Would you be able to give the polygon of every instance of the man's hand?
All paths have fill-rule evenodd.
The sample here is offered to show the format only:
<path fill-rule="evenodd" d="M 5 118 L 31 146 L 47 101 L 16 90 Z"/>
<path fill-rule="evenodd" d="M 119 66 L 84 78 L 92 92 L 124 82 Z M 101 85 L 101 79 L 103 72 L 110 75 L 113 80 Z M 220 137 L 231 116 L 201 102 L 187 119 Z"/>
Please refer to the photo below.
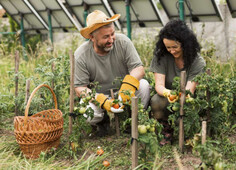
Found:
<path fill-rule="evenodd" d="M 122 100 L 118 99 L 117 99 L 113 101 L 111 109 L 111 112 L 116 113 L 120 113 L 124 111 L 124 109 L 123 111 L 124 106 L 122 102 Z"/>
<path fill-rule="evenodd" d="M 138 80 L 134 77 L 130 75 L 126 75 L 122 82 L 122 83 L 121 87 L 119 91 L 119 95 L 122 99 L 124 103 L 130 101 L 132 97 L 136 96 L 135 95 L 136 90 L 138 90 L 139 86 L 139 80 Z M 126 91 L 130 92 L 130 94 L 126 94 Z"/>
<path fill-rule="evenodd" d="M 96 98 L 97 102 L 99 102 L 101 108 L 107 110 L 109 112 L 111 112 L 111 107 L 113 100 L 109 100 L 103 93 L 101 93 L 97 95 Z"/>
<path fill-rule="evenodd" d="M 124 111 L 123 108 L 123 104 L 119 102 L 114 102 L 114 99 L 109 99 L 103 94 L 101 93 L 97 95 L 96 100 L 100 103 L 100 107 L 103 109 L 107 110 L 108 112 L 119 113 L 123 112 Z"/>

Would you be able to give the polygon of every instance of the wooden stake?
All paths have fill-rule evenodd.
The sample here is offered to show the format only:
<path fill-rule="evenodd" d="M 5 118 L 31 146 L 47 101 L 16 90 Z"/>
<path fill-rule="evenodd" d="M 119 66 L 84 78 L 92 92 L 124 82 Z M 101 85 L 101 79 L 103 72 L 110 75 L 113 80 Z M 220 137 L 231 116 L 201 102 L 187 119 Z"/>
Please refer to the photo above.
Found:
<path fill-rule="evenodd" d="M 183 110 L 185 99 L 186 94 L 185 94 L 186 78 L 186 71 L 181 71 L 180 82 L 181 97 L 180 100 L 180 112 L 179 127 L 179 147 L 181 152 L 183 152 L 184 136 L 184 126 L 183 122 L 184 110 Z"/>
<path fill-rule="evenodd" d="M 30 92 L 30 79 L 27 79 L 26 82 L 26 89 L 25 102 L 27 104 L 29 98 Z"/>
<path fill-rule="evenodd" d="M 208 107 L 206 111 L 207 117 L 207 122 L 206 123 L 211 121 L 210 108 Z M 210 100 L 210 93 L 209 88 L 208 86 L 206 90 L 207 96 L 207 102 L 211 101 Z M 208 75 L 211 75 L 211 71 L 209 67 L 206 72 L 207 72 Z M 210 131 L 207 132 L 210 137 Z"/>
<path fill-rule="evenodd" d="M 138 135 L 138 97 L 132 97 L 132 127 L 131 131 L 132 129 L 132 135 L 131 133 L 132 137 L 132 169 L 135 169 L 138 165 L 138 141 L 137 143 Z"/>
<path fill-rule="evenodd" d="M 52 62 L 51 67 L 52 72 L 54 75 L 55 66 L 54 62 Z M 52 79 L 51 86 L 52 89 L 54 89 L 54 79 Z"/>
<path fill-rule="evenodd" d="M 15 97 L 17 100 L 18 92 L 18 79 L 19 65 L 19 61 L 20 63 L 19 58 L 19 51 L 16 51 L 15 56 L 15 73 L 16 77 L 15 78 Z M 17 116 L 19 115 L 18 111 L 19 113 L 18 108 L 18 104 L 16 99 L 15 102 L 15 115 Z"/>
<path fill-rule="evenodd" d="M 72 52 L 72 51 L 71 49 L 69 53 L 70 57 L 70 73 L 71 71 L 70 76 L 70 109 L 69 109 L 71 114 L 72 112 L 73 114 L 74 106 L 74 56 Z M 72 125 L 73 121 L 71 116 L 69 116 L 69 136 L 72 132 Z"/>
<path fill-rule="evenodd" d="M 119 119 L 117 113 L 114 113 L 115 121 L 116 135 L 118 138 L 120 136 L 120 132 L 119 123 Z M 112 99 L 114 99 L 114 94 L 113 89 L 110 89 L 110 91 Z"/>
<path fill-rule="evenodd" d="M 202 139 L 201 143 L 204 144 L 206 141 L 207 125 L 207 122 L 206 121 L 202 121 Z"/>

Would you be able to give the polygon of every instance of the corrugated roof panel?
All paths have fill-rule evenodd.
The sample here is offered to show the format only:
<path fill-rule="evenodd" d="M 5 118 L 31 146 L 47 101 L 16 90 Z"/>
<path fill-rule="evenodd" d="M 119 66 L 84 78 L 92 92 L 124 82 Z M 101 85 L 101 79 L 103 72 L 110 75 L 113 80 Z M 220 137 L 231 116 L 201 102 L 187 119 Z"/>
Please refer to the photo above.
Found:
<path fill-rule="evenodd" d="M 60 9 L 61 11 L 61 8 L 57 2 L 56 0 L 41 0 L 44 5 L 48 8 L 52 10 L 55 10 Z"/>
<path fill-rule="evenodd" d="M 18 14 L 18 11 L 16 7 L 11 3 L 9 2 L 11 1 L 5 0 L 1 0 L 1 6 L 2 4 L 3 8 L 6 8 L 4 9 L 8 11 L 6 12 L 9 12 L 11 14 Z"/>
<path fill-rule="evenodd" d="M 12 3 L 10 4 L 12 4 L 17 8 L 19 12 L 24 13 L 31 13 L 31 11 L 28 7 L 23 1 L 17 0 L 10 0 L 8 1 Z"/>
<path fill-rule="evenodd" d="M 189 1 L 185 1 L 184 5 L 185 13 L 185 20 L 188 21 L 191 19 L 191 14 L 193 17 L 193 21 L 208 22 L 214 21 L 214 22 L 218 21 L 222 21 L 222 17 L 219 9 L 215 1 L 209 0 L 197 0 L 199 1 L 193 0 L 187 0 Z M 160 2 L 164 9 L 170 19 L 173 18 L 179 18 L 178 5 L 178 0 L 160 0 Z"/>
<path fill-rule="evenodd" d="M 163 25 L 163 23 L 155 2 L 152 0 L 134 0 L 136 1 L 131 1 L 130 8 L 130 13 L 132 26 L 138 25 L 140 27 L 158 27 Z M 126 5 L 125 1 L 121 0 L 108 0 L 109 5 L 110 5 L 112 10 L 117 14 L 121 14 L 121 16 L 119 20 L 120 22 L 123 27 L 126 27 Z"/>

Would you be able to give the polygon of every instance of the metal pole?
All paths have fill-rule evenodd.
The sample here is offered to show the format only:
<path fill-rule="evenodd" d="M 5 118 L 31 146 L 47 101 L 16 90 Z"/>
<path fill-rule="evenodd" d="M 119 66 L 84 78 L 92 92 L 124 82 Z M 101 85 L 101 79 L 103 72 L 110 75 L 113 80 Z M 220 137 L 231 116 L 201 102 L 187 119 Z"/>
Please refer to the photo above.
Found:
<path fill-rule="evenodd" d="M 48 20 L 49 32 L 49 36 L 52 44 L 53 46 L 53 37 L 52 28 L 51 15 L 51 11 L 52 10 L 48 9 Z"/>
<path fill-rule="evenodd" d="M 87 3 L 84 2 L 83 6 L 84 10 L 83 14 L 84 18 L 84 27 L 88 26 L 87 25 L 86 20 L 88 15 L 88 11 L 90 7 Z"/>
<path fill-rule="evenodd" d="M 20 24 L 21 32 L 21 41 L 23 48 L 23 54 L 24 60 L 26 60 L 27 62 L 28 58 L 25 51 L 25 45 L 26 47 L 25 40 L 25 36 L 24 27 L 24 23 L 23 18 L 24 20 L 24 16 L 25 15 L 21 14 L 21 20 Z"/>
<path fill-rule="evenodd" d="M 86 27 L 87 26 L 86 21 L 88 15 L 88 11 L 86 10 L 85 9 L 83 13 L 84 19 L 84 27 Z"/>
<path fill-rule="evenodd" d="M 130 5 L 131 1 L 129 0 L 125 0 L 126 4 L 126 13 L 127 27 L 127 34 L 130 39 L 131 39 L 131 25 L 130 10 Z"/>
<path fill-rule="evenodd" d="M 6 35 L 11 34 L 17 34 L 17 32 L 0 32 L 0 34 Z"/>
<path fill-rule="evenodd" d="M 185 15 L 184 12 L 184 0 L 179 0 L 179 12 L 180 18 L 183 22 L 185 20 L 184 15 Z"/>
<path fill-rule="evenodd" d="M 87 22 L 88 11 L 90 7 L 87 3 L 84 3 L 83 8 L 84 6 L 83 18 L 84 16 L 84 27 L 88 26 L 87 25 L 86 20 Z M 88 40 L 87 38 L 86 40 Z"/>

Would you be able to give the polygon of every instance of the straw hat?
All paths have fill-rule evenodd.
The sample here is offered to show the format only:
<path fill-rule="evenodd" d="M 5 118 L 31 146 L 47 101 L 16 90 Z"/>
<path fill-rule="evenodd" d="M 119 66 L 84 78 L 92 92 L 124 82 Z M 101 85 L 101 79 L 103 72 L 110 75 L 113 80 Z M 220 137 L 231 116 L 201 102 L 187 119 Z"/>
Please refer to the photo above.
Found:
<path fill-rule="evenodd" d="M 110 23 L 115 21 L 120 18 L 120 14 L 116 14 L 110 18 L 107 17 L 103 12 L 99 10 L 96 10 L 94 11 L 87 16 L 87 21 L 86 19 L 87 27 L 81 29 L 80 32 L 80 33 L 84 38 L 89 39 L 90 37 L 89 35 L 94 31 L 99 28 Z"/>

